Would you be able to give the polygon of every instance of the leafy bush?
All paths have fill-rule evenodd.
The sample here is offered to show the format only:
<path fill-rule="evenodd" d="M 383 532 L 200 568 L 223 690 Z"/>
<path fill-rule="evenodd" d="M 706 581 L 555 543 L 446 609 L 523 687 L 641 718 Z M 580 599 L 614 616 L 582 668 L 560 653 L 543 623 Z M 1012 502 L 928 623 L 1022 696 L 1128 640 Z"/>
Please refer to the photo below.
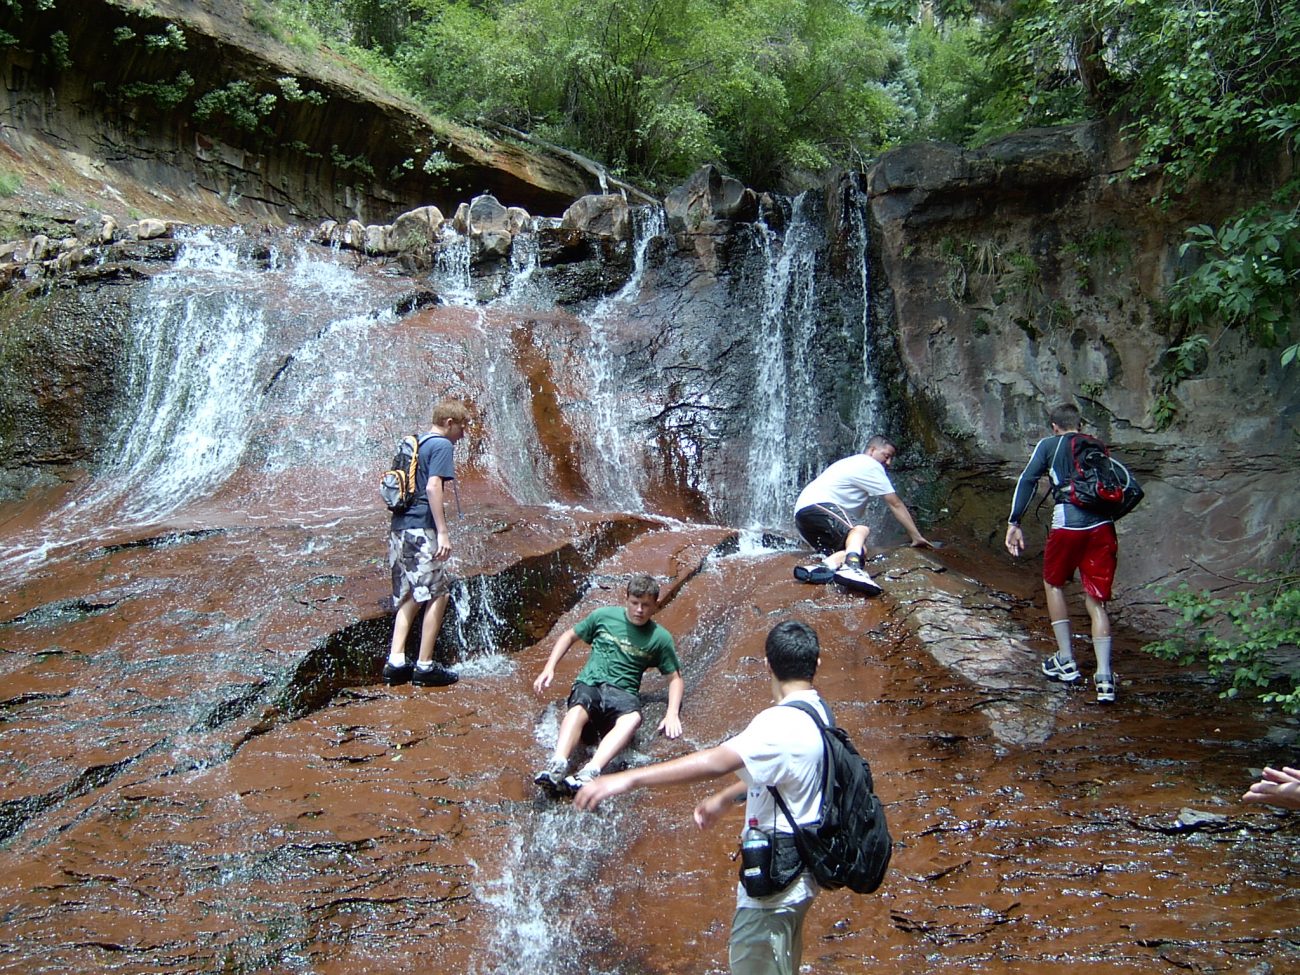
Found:
<path fill-rule="evenodd" d="M 1177 615 L 1174 632 L 1163 640 L 1146 645 L 1145 650 L 1157 656 L 1185 664 L 1204 664 L 1212 677 L 1229 685 L 1220 694 L 1229 699 L 1249 690 L 1269 688 L 1260 699 L 1294 715 L 1300 712 L 1300 522 L 1288 526 L 1292 546 L 1276 572 L 1269 574 L 1249 571 L 1240 573 L 1238 583 L 1225 590 L 1194 590 L 1185 584 L 1173 589 L 1162 590 L 1162 599 Z"/>

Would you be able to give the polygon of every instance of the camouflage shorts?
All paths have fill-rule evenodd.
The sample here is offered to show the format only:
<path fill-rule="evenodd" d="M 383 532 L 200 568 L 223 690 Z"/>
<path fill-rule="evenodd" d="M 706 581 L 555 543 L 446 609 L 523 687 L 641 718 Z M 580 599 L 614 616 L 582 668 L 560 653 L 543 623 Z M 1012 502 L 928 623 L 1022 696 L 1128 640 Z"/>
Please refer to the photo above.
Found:
<path fill-rule="evenodd" d="M 428 602 L 448 592 L 455 579 L 449 568 L 449 562 L 435 560 L 437 550 L 436 533 L 421 528 L 389 532 L 388 562 L 391 570 L 393 606 L 398 607 L 408 594 L 418 603 Z"/>

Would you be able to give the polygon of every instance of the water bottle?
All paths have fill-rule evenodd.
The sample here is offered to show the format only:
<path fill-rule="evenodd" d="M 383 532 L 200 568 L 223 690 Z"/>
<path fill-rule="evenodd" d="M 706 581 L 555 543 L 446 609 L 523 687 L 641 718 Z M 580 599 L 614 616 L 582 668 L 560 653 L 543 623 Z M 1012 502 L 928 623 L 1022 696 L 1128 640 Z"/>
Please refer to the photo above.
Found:
<path fill-rule="evenodd" d="M 758 828 L 758 819 L 751 818 L 745 831 L 742 836 L 741 851 L 741 881 L 747 893 L 753 897 L 766 896 L 772 892 L 771 870 L 772 860 L 772 848 L 770 835 Z"/>

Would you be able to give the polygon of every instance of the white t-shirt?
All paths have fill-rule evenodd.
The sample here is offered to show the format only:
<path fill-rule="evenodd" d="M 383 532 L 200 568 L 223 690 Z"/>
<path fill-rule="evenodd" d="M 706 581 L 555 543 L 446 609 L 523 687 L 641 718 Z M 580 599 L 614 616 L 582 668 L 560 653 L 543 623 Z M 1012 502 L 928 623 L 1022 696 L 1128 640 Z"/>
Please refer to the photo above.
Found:
<path fill-rule="evenodd" d="M 795 512 L 813 504 L 834 504 L 844 509 L 856 525 L 860 524 L 864 516 L 868 498 L 896 493 L 883 464 L 866 454 L 857 454 L 835 462 L 802 490 L 795 504 Z"/>
<path fill-rule="evenodd" d="M 725 743 L 740 756 L 744 764 L 737 774 L 747 785 L 745 824 L 752 818 L 757 819 L 761 828 L 786 833 L 793 832 L 768 790 L 769 785 L 777 786 L 797 823 L 804 824 L 816 821 L 820 811 L 823 747 L 821 735 L 811 717 L 794 708 L 774 705 L 756 715 L 745 730 Z M 741 884 L 737 883 L 737 907 L 771 908 L 800 902 L 814 896 L 819 888 L 806 869 L 784 892 L 761 900 L 749 897 Z M 793 692 L 781 702 L 799 700 L 813 704 L 826 717 L 826 708 L 815 690 Z"/>

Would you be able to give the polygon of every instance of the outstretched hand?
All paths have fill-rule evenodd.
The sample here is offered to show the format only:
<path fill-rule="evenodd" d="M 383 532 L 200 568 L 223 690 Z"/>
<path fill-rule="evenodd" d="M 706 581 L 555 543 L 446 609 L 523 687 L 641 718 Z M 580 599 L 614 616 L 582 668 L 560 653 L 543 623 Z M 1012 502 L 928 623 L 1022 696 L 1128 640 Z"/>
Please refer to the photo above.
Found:
<path fill-rule="evenodd" d="M 1025 542 L 1023 532 L 1019 525 L 1008 525 L 1005 541 L 1005 545 L 1010 555 L 1018 557 L 1023 553 L 1025 546 Z"/>
<path fill-rule="evenodd" d="M 681 736 L 682 730 L 681 722 L 679 717 L 671 717 L 665 716 L 657 727 L 657 732 L 662 734 L 671 739 L 675 739 Z"/>
<path fill-rule="evenodd" d="M 1288 766 L 1280 770 L 1269 768 L 1264 769 L 1260 780 L 1254 783 L 1242 797 L 1244 802 L 1264 803 L 1290 809 L 1300 809 L 1300 770 Z"/>
<path fill-rule="evenodd" d="M 594 811 L 604 799 L 627 792 L 632 785 L 626 773 L 616 773 L 608 775 L 602 775 L 582 786 L 573 798 L 573 805 L 584 811 Z"/>

